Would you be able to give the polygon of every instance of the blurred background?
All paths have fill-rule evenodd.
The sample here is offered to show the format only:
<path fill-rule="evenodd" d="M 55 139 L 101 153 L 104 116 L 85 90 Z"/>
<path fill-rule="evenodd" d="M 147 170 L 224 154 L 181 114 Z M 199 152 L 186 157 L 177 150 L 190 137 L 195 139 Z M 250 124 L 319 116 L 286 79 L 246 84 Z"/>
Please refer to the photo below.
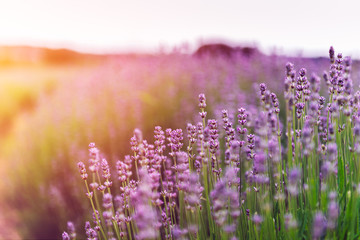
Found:
<path fill-rule="evenodd" d="M 233 1 L 197 0 L 168 1 L 162 0 L 140 1 L 104 0 L 50 1 L 42 0 L 26 1 L 0 1 L 0 177 L 0 239 L 59 239 L 69 220 L 73 221 L 79 232 L 83 229 L 84 218 L 89 218 L 88 203 L 84 195 L 83 183 L 76 168 L 77 161 L 88 161 L 87 145 L 94 141 L 113 167 L 115 162 L 130 153 L 129 140 L 135 127 L 140 128 L 148 140 L 152 143 L 154 126 L 160 125 L 164 128 L 185 128 L 187 122 L 195 123 L 200 120 L 197 111 L 198 93 L 206 93 L 209 117 L 217 118 L 222 109 L 228 109 L 233 116 L 239 107 L 245 106 L 251 110 L 251 106 L 256 104 L 255 94 L 259 83 L 266 82 L 271 90 L 278 94 L 281 104 L 286 61 L 294 62 L 296 70 L 306 66 L 309 76 L 313 73 L 319 76 L 329 68 L 328 50 L 331 45 L 338 51 L 353 58 L 352 78 L 357 89 L 359 78 L 360 35 L 356 29 L 360 21 L 356 1 L 273 1 Z"/>

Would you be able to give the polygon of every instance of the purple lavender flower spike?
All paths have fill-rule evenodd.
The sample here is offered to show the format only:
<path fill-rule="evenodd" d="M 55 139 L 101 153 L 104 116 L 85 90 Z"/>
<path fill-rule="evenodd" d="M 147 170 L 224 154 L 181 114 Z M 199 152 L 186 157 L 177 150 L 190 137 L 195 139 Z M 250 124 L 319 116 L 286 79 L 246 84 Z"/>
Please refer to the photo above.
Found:
<path fill-rule="evenodd" d="M 86 230 L 86 234 L 88 238 L 86 239 L 91 240 L 95 240 L 99 239 L 97 237 L 97 232 L 92 228 L 90 228 Z"/>
<path fill-rule="evenodd" d="M 225 174 L 224 179 L 220 179 L 216 184 L 214 188 L 210 194 L 213 204 L 214 216 L 215 222 L 220 226 L 226 228 L 230 231 L 232 227 L 226 224 L 229 214 L 235 224 L 237 219 L 240 214 L 239 207 L 240 207 L 239 200 L 239 194 L 237 188 L 239 182 L 235 174 L 236 170 L 232 168 L 228 168 Z M 232 187 L 233 184 L 235 184 L 235 188 Z"/>
<path fill-rule="evenodd" d="M 199 177 L 197 174 L 193 173 L 189 176 L 188 185 L 190 186 L 192 186 L 187 189 L 185 196 L 185 201 L 187 204 L 187 209 L 192 209 L 190 210 L 195 211 L 196 207 L 198 207 L 201 205 L 201 201 L 202 193 L 204 189 L 201 185 L 199 181 Z"/>
<path fill-rule="evenodd" d="M 254 165 L 253 168 L 255 173 L 258 174 L 265 173 L 266 171 L 266 165 L 265 167 L 266 161 L 266 157 L 264 153 L 260 152 L 259 153 L 255 155 L 254 161 Z"/>
<path fill-rule="evenodd" d="M 75 239 L 76 237 L 76 233 L 74 224 L 72 222 L 68 221 L 67 224 L 67 229 L 69 233 L 69 235 L 71 239 Z"/>
<path fill-rule="evenodd" d="M 333 162 L 337 160 L 338 155 L 337 151 L 337 147 L 336 143 L 332 142 L 328 144 L 327 148 L 328 156 L 328 160 L 331 162 Z"/>
<path fill-rule="evenodd" d="M 299 71 L 299 75 L 302 77 L 304 77 L 306 74 L 306 69 L 305 68 L 301 68 Z"/>
<path fill-rule="evenodd" d="M 325 232 L 327 223 L 326 220 L 326 219 L 322 212 L 317 212 L 314 217 L 313 222 L 313 226 L 312 235 L 314 239 L 320 239 L 320 237 L 322 237 Z"/>
<path fill-rule="evenodd" d="M 339 212 L 339 206 L 337 202 L 335 201 L 331 201 L 328 206 L 328 217 L 327 228 L 331 229 L 335 229 L 336 225 L 336 222 L 338 218 Z"/>
<path fill-rule="evenodd" d="M 329 55 L 331 64 L 334 64 L 335 60 L 334 55 L 335 57 L 335 52 L 333 46 L 331 46 L 329 50 Z"/>
<path fill-rule="evenodd" d="M 296 220 L 291 213 L 288 213 L 284 215 L 285 223 L 286 230 L 287 229 L 292 229 L 297 227 L 298 225 Z"/>
<path fill-rule="evenodd" d="M 205 94 L 199 94 L 199 105 L 200 111 L 199 113 L 201 118 L 204 119 L 206 117 L 207 113 L 205 110 L 206 106 L 206 101 Z"/>
<path fill-rule="evenodd" d="M 87 179 L 88 175 L 86 172 L 85 164 L 82 162 L 80 162 L 79 161 L 78 166 L 81 176 L 82 179 L 85 180 Z"/>
<path fill-rule="evenodd" d="M 67 232 L 63 232 L 62 235 L 62 239 L 65 240 L 70 240 L 70 237 L 68 233 Z"/>
<path fill-rule="evenodd" d="M 137 210 L 134 216 L 138 229 L 137 239 L 152 239 L 157 238 L 158 234 L 158 230 L 159 224 L 156 212 L 152 206 L 147 203 L 153 196 L 151 184 L 151 179 L 149 175 L 145 169 L 141 169 L 139 173 L 142 180 L 137 189 L 131 193 L 131 200 L 134 206 Z"/>
<path fill-rule="evenodd" d="M 252 218 L 252 220 L 256 225 L 260 225 L 263 221 L 263 217 L 260 215 L 256 213 L 255 213 Z"/>
<path fill-rule="evenodd" d="M 289 62 L 287 62 L 286 65 L 286 74 L 289 78 L 290 77 L 292 72 L 294 69 L 294 64 L 293 64 Z"/>
<path fill-rule="evenodd" d="M 142 133 L 140 129 L 136 128 L 135 130 L 134 128 L 134 136 L 137 142 L 140 143 L 144 140 L 143 139 Z"/>
<path fill-rule="evenodd" d="M 288 192 L 292 195 L 296 196 L 298 193 L 298 186 L 301 176 L 301 171 L 300 169 L 295 167 L 296 168 L 291 169 L 288 176 L 288 183 L 289 183 L 287 187 Z"/>
<path fill-rule="evenodd" d="M 205 94 L 199 94 L 199 100 L 200 104 L 199 102 L 199 108 L 203 109 L 204 108 L 206 107 L 206 99 Z"/>

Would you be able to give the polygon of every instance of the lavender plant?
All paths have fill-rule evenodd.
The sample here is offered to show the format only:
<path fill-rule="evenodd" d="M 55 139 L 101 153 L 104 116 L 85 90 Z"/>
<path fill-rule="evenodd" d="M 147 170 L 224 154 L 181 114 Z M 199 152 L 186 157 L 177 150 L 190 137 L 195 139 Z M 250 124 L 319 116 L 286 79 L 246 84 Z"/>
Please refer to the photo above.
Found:
<path fill-rule="evenodd" d="M 359 103 L 360 91 L 354 92 L 351 76 L 351 59 L 335 53 L 331 46 L 330 51 L 330 68 L 322 75 L 329 92 L 324 97 L 320 95 L 320 78 L 314 74 L 309 78 L 306 69 L 301 68 L 297 73 L 292 63 L 286 64 L 284 97 L 285 101 L 285 118 L 281 122 L 279 98 L 264 83 L 259 85 L 259 103 L 256 111 L 247 111 L 246 106 L 239 107 L 237 118 L 230 117 L 227 110 L 222 110 L 222 122 L 208 118 L 205 94 L 199 94 L 200 123 L 187 125 L 187 137 L 181 129 L 163 129 L 159 126 L 155 127 L 153 144 L 144 140 L 141 131 L 136 129 L 131 140 L 132 153 L 116 163 L 117 177 L 119 188 L 113 186 L 114 175 L 110 174 L 110 166 L 93 143 L 89 145 L 90 160 L 88 164 L 78 163 L 80 175 L 84 182 L 87 198 L 91 205 L 92 219 L 88 218 L 84 229 L 88 239 L 354 239 L 360 238 L 359 158 L 360 148 L 360 124 Z M 76 239 L 74 224 L 68 222 L 68 230 L 62 234 L 63 239 Z"/>

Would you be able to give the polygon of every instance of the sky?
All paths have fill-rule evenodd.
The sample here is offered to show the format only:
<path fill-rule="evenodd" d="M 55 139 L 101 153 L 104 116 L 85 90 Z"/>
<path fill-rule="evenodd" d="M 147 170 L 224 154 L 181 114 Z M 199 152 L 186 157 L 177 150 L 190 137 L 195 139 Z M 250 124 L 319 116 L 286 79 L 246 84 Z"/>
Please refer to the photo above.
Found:
<path fill-rule="evenodd" d="M 245 45 L 256 46 L 266 53 L 276 52 L 283 54 L 313 56 L 327 56 L 328 49 L 332 44 L 336 51 L 355 57 L 360 57 L 360 16 L 359 11 L 360 5 L 357 1 L 307 0 L 300 1 L 284 0 L 220 0 L 94 0 L 0 0 L 0 45 L 22 45 L 43 46 L 55 48 L 70 48 L 84 52 L 103 53 L 136 51 L 145 52 L 155 52 L 161 49 L 167 49 L 187 43 L 191 49 L 195 49 L 202 43 L 226 40 L 233 45 Z"/>

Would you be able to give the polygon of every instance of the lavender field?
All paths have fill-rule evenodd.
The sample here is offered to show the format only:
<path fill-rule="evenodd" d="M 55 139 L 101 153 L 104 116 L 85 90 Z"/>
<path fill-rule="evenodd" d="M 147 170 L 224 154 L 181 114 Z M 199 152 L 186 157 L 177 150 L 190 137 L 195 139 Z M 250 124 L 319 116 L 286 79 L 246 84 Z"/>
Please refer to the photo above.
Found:
<path fill-rule="evenodd" d="M 69 75 L 60 75 L 37 88 L 23 90 L 33 98 L 31 108 L 16 113 L 9 133 L 4 133 L 3 144 L 7 147 L 1 157 L 6 164 L 3 170 L 6 179 L 3 183 L 2 209 L 11 209 L 12 223 L 5 227 L 12 228 L 20 239 L 295 239 L 358 239 L 360 235 L 360 168 L 359 62 L 331 49 L 320 58 L 287 57 L 275 54 L 265 55 L 255 48 L 249 52 L 239 51 L 230 55 L 222 51 L 202 54 L 184 54 L 180 51 L 164 54 L 115 55 L 80 64 Z"/>

